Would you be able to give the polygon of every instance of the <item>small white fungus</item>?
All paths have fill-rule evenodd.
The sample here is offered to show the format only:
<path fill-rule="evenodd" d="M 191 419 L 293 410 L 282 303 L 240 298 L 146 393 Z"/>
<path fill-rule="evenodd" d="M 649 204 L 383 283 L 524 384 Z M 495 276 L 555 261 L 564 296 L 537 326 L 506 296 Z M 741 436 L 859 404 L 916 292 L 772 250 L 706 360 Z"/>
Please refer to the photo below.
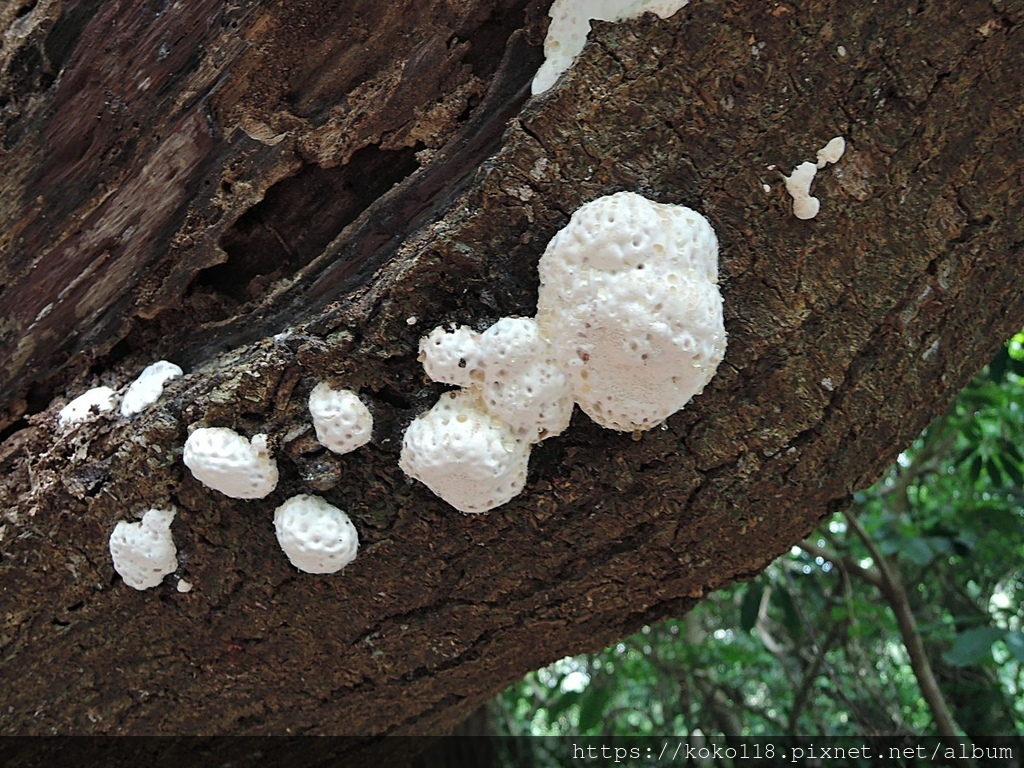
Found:
<path fill-rule="evenodd" d="M 638 17 L 646 12 L 653 12 L 663 19 L 667 19 L 687 4 L 689 0 L 554 0 L 549 11 L 550 23 L 544 45 L 545 60 L 535 76 L 532 85 L 532 93 L 536 95 L 549 89 L 562 73 L 568 69 L 583 49 L 590 30 L 590 20 L 597 20 L 615 22 Z"/>
<path fill-rule="evenodd" d="M 815 163 L 803 162 L 793 172 L 791 176 L 784 177 L 787 191 L 793 199 L 793 213 L 798 219 L 807 220 L 815 217 L 820 210 L 820 200 L 810 195 L 810 188 L 817 171 Z"/>
<path fill-rule="evenodd" d="M 64 427 L 90 420 L 95 417 L 97 413 L 108 412 L 114 409 L 116 402 L 115 391 L 109 387 L 101 386 L 89 390 L 72 400 L 61 409 L 58 414 L 59 426 Z"/>
<path fill-rule="evenodd" d="M 188 438 L 184 447 L 183 460 L 197 480 L 209 487 L 233 498 L 249 499 L 262 498 L 274 491 L 278 481 L 277 463 L 270 457 L 266 434 L 255 434 L 250 441 L 229 428 L 197 428 Z"/>
<path fill-rule="evenodd" d="M 845 151 L 845 139 L 841 136 L 832 138 L 823 148 L 818 150 L 816 168 L 820 169 L 824 168 L 827 164 L 835 164 L 843 155 Z"/>
<path fill-rule="evenodd" d="M 123 417 L 129 417 L 139 413 L 155 403 L 162 394 L 164 386 L 167 382 L 183 375 L 182 369 L 175 364 L 161 360 L 146 367 L 138 377 L 129 387 L 122 400 L 120 412 Z"/>
<path fill-rule="evenodd" d="M 320 383 L 313 390 L 309 398 L 308 405 L 319 442 L 333 452 L 343 454 L 359 448 L 371 439 L 373 422 L 371 413 L 355 392 L 348 390 L 334 390 L 326 383 Z"/>
<path fill-rule="evenodd" d="M 658 204 L 634 193 L 622 192 L 584 204 L 550 242 L 539 263 L 540 283 L 537 320 L 541 332 L 567 361 L 574 401 L 599 425 L 622 431 L 645 430 L 657 425 L 703 390 L 725 354 L 726 338 L 718 280 L 718 243 L 712 227 L 704 217 L 685 206 Z"/>
<path fill-rule="evenodd" d="M 411 423 L 404 435 L 399 465 L 411 477 L 424 483 L 435 494 L 460 511 L 467 513 L 484 512 L 507 502 L 519 493 L 525 485 L 531 444 L 519 439 L 511 426 L 486 410 L 475 392 L 468 390 L 444 393 L 434 406 Z"/>
<path fill-rule="evenodd" d="M 420 359 L 428 376 L 435 381 L 461 386 L 469 386 L 473 380 L 473 375 L 479 368 L 479 334 L 466 325 L 447 331 L 439 326 L 420 341 Z"/>
<path fill-rule="evenodd" d="M 127 585 L 137 590 L 144 590 L 159 585 L 165 576 L 177 569 L 176 549 L 170 531 L 170 526 L 175 514 L 174 510 L 149 509 L 144 515 L 141 521 L 132 523 L 121 521 L 117 523 L 110 537 L 109 548 L 115 570 Z"/>
<path fill-rule="evenodd" d="M 355 527 L 346 513 L 317 496 L 302 494 L 291 498 L 275 510 L 274 522 L 277 539 L 292 565 L 304 572 L 318 574 L 333 573 L 339 571 L 355 559 L 358 549 L 358 535 Z"/>

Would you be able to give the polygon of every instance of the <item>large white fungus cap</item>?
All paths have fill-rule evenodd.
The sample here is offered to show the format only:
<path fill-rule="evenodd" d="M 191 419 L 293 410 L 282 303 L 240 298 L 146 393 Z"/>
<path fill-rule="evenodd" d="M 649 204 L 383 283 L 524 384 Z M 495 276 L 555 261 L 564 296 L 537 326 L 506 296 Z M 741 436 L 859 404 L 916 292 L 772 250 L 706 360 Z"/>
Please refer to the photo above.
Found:
<path fill-rule="evenodd" d="M 129 587 L 142 591 L 159 585 L 165 576 L 177 569 L 176 549 L 170 531 L 170 525 L 175 514 L 174 510 L 149 509 L 144 515 L 141 521 L 132 523 L 121 521 L 117 523 L 110 537 L 109 548 L 115 570 Z"/>
<path fill-rule="evenodd" d="M 622 192 L 584 204 L 550 242 L 539 264 L 540 280 L 537 321 L 542 334 L 566 356 L 574 399 L 597 424 L 622 431 L 651 429 L 684 405 L 710 381 L 723 357 L 726 344 L 721 295 L 717 285 L 717 237 L 705 218 L 687 207 L 654 203 L 634 193 Z"/>
<path fill-rule="evenodd" d="M 438 496 L 457 509 L 466 513 L 484 512 L 509 501 L 524 488 L 531 445 L 518 438 L 512 427 L 501 419 L 487 412 L 476 393 L 470 390 L 444 393 L 434 406 L 411 423 L 404 436 L 399 465 L 408 475 L 424 483 Z"/>
<path fill-rule="evenodd" d="M 205 485 L 232 498 L 250 499 L 263 498 L 273 491 L 278 481 L 278 471 L 276 463 L 270 456 L 265 433 L 254 435 L 251 441 L 227 428 L 197 428 L 188 438 L 184 447 L 183 460 L 196 478 Z"/>
<path fill-rule="evenodd" d="M 115 391 L 109 387 L 101 386 L 89 390 L 67 403 L 58 413 L 58 422 L 61 427 L 65 427 L 90 420 L 99 412 L 107 412 L 114 409 L 116 402 Z"/>
<path fill-rule="evenodd" d="M 358 548 L 358 535 L 355 527 L 346 513 L 318 496 L 303 494 L 290 498 L 275 510 L 274 523 L 278 542 L 292 564 L 301 571 L 316 574 L 333 573 L 339 571 L 355 559 Z"/>
<path fill-rule="evenodd" d="M 147 366 L 128 388 L 122 400 L 120 412 L 123 417 L 129 417 L 139 413 L 155 403 L 162 394 L 165 383 L 183 375 L 183 371 L 177 364 L 162 360 Z"/>
<path fill-rule="evenodd" d="M 334 390 L 326 383 L 320 383 L 313 390 L 309 398 L 308 405 L 315 429 L 318 441 L 334 453 L 343 454 L 359 448 L 371 439 L 373 422 L 371 413 L 355 392 L 348 390 Z"/>
<path fill-rule="evenodd" d="M 536 319 L 507 317 L 499 320 L 480 335 L 479 347 L 483 378 L 481 392 L 486 409 L 512 426 L 519 436 L 532 443 L 563 432 L 569 425 L 573 407 L 572 394 L 560 360 L 550 342 L 541 336 Z"/>
<path fill-rule="evenodd" d="M 548 12 L 551 19 L 544 45 L 545 60 L 535 76 L 532 85 L 532 93 L 536 95 L 547 90 L 565 70 L 569 68 L 583 48 L 590 30 L 590 19 L 614 22 L 637 17 L 646 12 L 653 12 L 665 20 L 687 4 L 689 0 L 554 0 Z"/>
<path fill-rule="evenodd" d="M 420 341 L 420 357 L 426 373 L 432 380 L 459 386 L 467 386 L 472 385 L 474 374 L 479 368 L 479 334 L 465 325 L 448 331 L 441 327 L 436 328 Z"/>

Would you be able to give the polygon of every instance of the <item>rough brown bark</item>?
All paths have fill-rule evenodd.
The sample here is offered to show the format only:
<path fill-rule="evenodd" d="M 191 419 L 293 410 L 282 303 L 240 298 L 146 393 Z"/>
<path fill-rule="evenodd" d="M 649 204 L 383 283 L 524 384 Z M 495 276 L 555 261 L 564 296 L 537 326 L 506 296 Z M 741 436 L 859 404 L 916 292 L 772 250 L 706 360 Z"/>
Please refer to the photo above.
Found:
<path fill-rule="evenodd" d="M 831 3 L 695 2 L 671 19 L 596 26 L 593 45 L 554 92 L 521 105 L 547 3 L 443 2 L 351 3 L 333 15 L 314 2 L 177 5 L 50 1 L 4 17 L 4 104 L 2 397 L 9 431 L 0 451 L 1 730 L 10 733 L 347 733 L 361 737 L 443 731 L 520 674 L 564 654 L 599 648 L 648 621 L 685 611 L 707 592 L 756 573 L 872 479 L 1024 321 L 1021 196 L 1024 31 L 1019 3 Z M 485 516 L 461 517 L 396 468 L 402 427 L 439 394 L 416 362 L 418 336 L 441 323 L 488 324 L 502 315 L 534 313 L 537 260 L 548 239 L 580 203 L 625 188 L 706 213 L 719 234 L 729 351 L 714 381 L 692 405 L 640 439 L 599 429 L 578 413 L 569 432 L 535 450 L 526 492 Z M 188 425 L 200 423 L 272 434 L 283 480 L 271 498 L 233 502 L 203 488 L 180 465 Z M 349 511 L 363 539 L 359 560 L 333 578 L 298 574 L 279 553 L 269 520 L 284 497 L 312 490 Z M 105 547 L 113 524 L 157 503 L 177 506 L 173 530 L 189 592 L 128 590 L 113 573 Z M 121 385 L 158 356 L 181 362 L 191 373 L 134 422 L 106 417 L 66 434 L 55 429 L 56 408 L 92 383 Z M 374 443 L 344 458 L 324 454 L 310 435 L 304 401 L 322 379 L 360 390 L 376 412 Z M 794 220 L 779 178 L 835 135 L 847 136 L 847 155 L 815 183 L 823 210 L 813 222 Z"/>

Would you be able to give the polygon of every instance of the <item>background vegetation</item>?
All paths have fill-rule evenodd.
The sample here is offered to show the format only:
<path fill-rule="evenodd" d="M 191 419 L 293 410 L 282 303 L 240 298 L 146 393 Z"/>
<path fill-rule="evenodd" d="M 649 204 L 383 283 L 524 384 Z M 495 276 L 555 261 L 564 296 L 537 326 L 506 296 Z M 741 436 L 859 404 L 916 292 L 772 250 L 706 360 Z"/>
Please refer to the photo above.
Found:
<path fill-rule="evenodd" d="M 567 658 L 527 676 L 494 702 L 500 730 L 511 735 L 631 735 L 724 736 L 792 735 L 963 734 L 973 739 L 986 735 L 1024 734 L 1024 579 L 1024 332 L 1015 336 L 954 402 L 899 458 L 874 486 L 857 494 L 851 509 L 826 521 L 812 536 L 753 580 L 715 593 L 687 615 L 651 626 L 598 654 Z"/>

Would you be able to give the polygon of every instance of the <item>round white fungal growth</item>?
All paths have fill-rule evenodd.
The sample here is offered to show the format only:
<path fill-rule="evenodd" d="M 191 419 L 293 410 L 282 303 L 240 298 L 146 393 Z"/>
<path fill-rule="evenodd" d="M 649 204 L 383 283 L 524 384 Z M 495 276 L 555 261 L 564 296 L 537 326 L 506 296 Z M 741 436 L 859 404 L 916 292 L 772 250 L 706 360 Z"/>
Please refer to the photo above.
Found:
<path fill-rule="evenodd" d="M 254 435 L 251 441 L 227 428 L 201 428 L 195 430 L 188 438 L 184 447 L 183 460 L 197 480 L 209 487 L 233 498 L 249 499 L 262 498 L 274 491 L 278 481 L 278 471 L 276 463 L 270 456 L 267 444 L 267 436 L 263 434 Z"/>
<path fill-rule="evenodd" d="M 845 141 L 844 137 L 840 136 L 832 139 L 822 148 L 817 151 L 817 158 L 816 169 L 823 169 L 827 164 L 834 164 L 842 157 L 845 151 Z"/>
<path fill-rule="evenodd" d="M 175 514 L 174 510 L 149 509 L 144 515 L 141 521 L 132 523 L 121 521 L 117 523 L 110 537 L 109 548 L 115 570 L 129 587 L 140 590 L 158 586 L 166 575 L 177 569 L 176 549 L 170 531 L 170 525 Z"/>
<path fill-rule="evenodd" d="M 87 421 L 95 417 L 96 413 L 108 412 L 114 409 L 116 402 L 115 391 L 109 387 L 101 386 L 89 390 L 72 400 L 61 409 L 58 414 L 59 426 L 64 427 Z"/>
<path fill-rule="evenodd" d="M 500 319 L 481 335 L 479 344 L 480 358 L 483 370 L 482 397 L 486 410 L 510 424 L 520 437 L 531 443 L 559 434 L 568 427 L 573 409 L 572 393 L 561 362 L 549 341 L 542 337 L 535 318 L 508 318 Z"/>
<path fill-rule="evenodd" d="M 810 195 L 810 188 L 817 171 L 817 164 L 810 162 L 803 162 L 793 172 L 791 176 L 784 177 L 787 191 L 793 199 L 793 213 L 798 219 L 807 220 L 815 217 L 820 208 L 820 200 Z"/>
<path fill-rule="evenodd" d="M 541 332 L 566 359 L 574 399 L 597 424 L 622 431 L 648 430 L 682 407 L 710 381 L 723 357 L 726 344 L 721 295 L 717 285 L 717 238 L 707 219 L 687 207 L 654 203 L 634 193 L 623 192 L 593 201 L 580 208 L 550 242 L 539 264 L 540 280 L 537 321 Z"/>
<path fill-rule="evenodd" d="M 434 406 L 411 423 L 404 436 L 399 465 L 408 475 L 424 483 L 435 494 L 460 511 L 467 513 L 484 512 L 507 502 L 519 493 L 525 485 L 531 444 L 519 439 L 509 424 L 486 411 L 475 392 L 463 390 L 443 394 Z"/>
<path fill-rule="evenodd" d="M 178 366 L 170 362 L 161 360 L 146 367 L 138 377 L 129 387 L 122 400 L 120 412 L 123 417 L 129 417 L 139 413 L 155 403 L 162 394 L 164 386 L 168 381 L 183 376 L 183 370 Z"/>
<path fill-rule="evenodd" d="M 302 494 L 291 498 L 275 510 L 274 521 L 278 542 L 292 564 L 301 571 L 316 574 L 333 573 L 339 571 L 355 559 L 358 548 L 358 535 L 355 527 L 346 513 L 317 496 Z"/>
<path fill-rule="evenodd" d="M 646 12 L 653 12 L 663 19 L 667 19 L 687 4 L 689 0 L 554 0 L 548 13 L 551 19 L 544 45 L 545 60 L 535 76 L 532 85 L 532 93 L 536 95 L 545 91 L 570 67 L 583 48 L 590 30 L 590 19 L 614 22 L 637 17 Z"/>
<path fill-rule="evenodd" d="M 427 375 L 434 381 L 461 386 L 468 386 L 473 382 L 472 375 L 479 367 L 479 334 L 465 325 L 450 331 L 438 327 L 420 341 L 420 357 Z"/>
<path fill-rule="evenodd" d="M 372 435 L 373 420 L 371 413 L 355 392 L 348 390 L 334 390 L 326 383 L 319 383 L 311 393 L 308 404 L 318 441 L 334 453 L 342 454 L 355 450 L 369 441 Z"/>

